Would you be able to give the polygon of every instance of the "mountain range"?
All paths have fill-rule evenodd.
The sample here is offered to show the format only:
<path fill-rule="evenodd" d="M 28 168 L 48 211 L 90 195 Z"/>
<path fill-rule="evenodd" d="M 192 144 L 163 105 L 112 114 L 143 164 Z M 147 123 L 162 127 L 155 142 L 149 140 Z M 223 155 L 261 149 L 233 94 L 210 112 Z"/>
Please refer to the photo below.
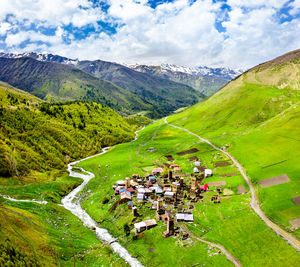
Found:
<path fill-rule="evenodd" d="M 145 73 L 139 72 L 118 64 L 99 60 L 93 61 L 78 61 L 48 54 L 38 54 L 34 53 L 14 55 L 15 54 L 0 54 L 0 80 L 1 80 L 41 98 L 55 101 L 78 100 L 90 100 L 98 103 L 105 104 L 124 115 L 139 113 L 146 115 L 152 118 L 157 118 L 169 114 L 177 109 L 197 103 L 200 99 L 206 96 L 198 91 L 187 85 Z"/>
<path fill-rule="evenodd" d="M 150 74 L 159 77 L 188 85 L 207 96 L 211 95 L 229 82 L 229 81 L 242 73 L 240 70 L 236 71 L 226 68 L 220 68 L 198 67 L 180 67 L 175 65 L 163 64 L 159 66 L 141 65 L 136 64 L 134 65 L 126 65 L 129 67 L 137 71 Z"/>
<path fill-rule="evenodd" d="M 15 59 L 19 58 L 28 57 L 44 62 L 53 62 L 76 67 L 94 76 L 111 82 L 118 86 L 127 90 L 142 98 L 147 103 L 154 105 L 154 110 L 161 112 L 161 107 L 154 104 L 160 101 L 164 98 L 168 96 L 167 103 L 173 102 L 172 95 L 178 95 L 178 91 L 183 92 L 192 88 L 201 93 L 196 94 L 201 98 L 209 96 L 218 90 L 226 84 L 232 79 L 241 74 L 243 70 L 234 70 L 227 68 L 212 68 L 204 66 L 196 67 L 186 67 L 167 64 L 162 64 L 161 66 L 120 64 L 99 60 L 94 61 L 73 59 L 45 53 L 36 53 L 35 52 L 18 54 L 10 53 L 0 53 L 0 57 L 11 58 Z M 175 103 L 174 106 L 181 107 L 181 103 Z M 169 109 L 163 106 L 163 109 Z M 183 86 L 183 84 L 188 86 L 190 87 Z M 165 94 L 167 89 L 167 94 Z"/>

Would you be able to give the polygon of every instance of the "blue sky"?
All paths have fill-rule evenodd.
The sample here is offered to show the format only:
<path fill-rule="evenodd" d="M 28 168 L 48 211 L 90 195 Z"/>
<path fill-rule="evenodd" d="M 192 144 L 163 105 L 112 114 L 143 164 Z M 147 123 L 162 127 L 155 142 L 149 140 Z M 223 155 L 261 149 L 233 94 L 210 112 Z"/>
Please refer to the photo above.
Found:
<path fill-rule="evenodd" d="M 131 64 L 135 63 L 152 64 L 166 63 L 189 66 L 203 65 L 212 66 L 227 66 L 233 68 L 247 68 L 292 50 L 300 48 L 300 0 L 175 0 L 171 1 L 159 0 L 112 0 L 106 1 L 90 0 L 0 0 L 0 50 L 6 52 L 28 52 L 35 51 L 40 52 L 53 53 L 72 58 L 87 59 L 100 59 Z"/>

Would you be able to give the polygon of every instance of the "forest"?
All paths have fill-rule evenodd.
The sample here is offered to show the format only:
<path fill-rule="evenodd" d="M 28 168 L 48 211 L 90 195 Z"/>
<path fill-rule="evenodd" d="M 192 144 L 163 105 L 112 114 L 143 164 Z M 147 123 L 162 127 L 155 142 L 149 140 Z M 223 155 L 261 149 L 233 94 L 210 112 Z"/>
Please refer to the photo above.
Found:
<path fill-rule="evenodd" d="M 68 162 L 100 152 L 103 147 L 110 146 L 132 140 L 135 135 L 134 133 L 137 128 L 137 124 L 145 124 L 149 123 L 150 119 L 141 117 L 132 116 L 128 118 L 124 118 L 108 107 L 100 104 L 86 101 L 75 101 L 52 103 L 42 101 L 28 94 L 11 88 L 1 87 L 0 102 L 0 177 L 10 177 L 14 176 L 20 178 L 34 171 L 42 172 L 53 169 L 63 170 Z"/>

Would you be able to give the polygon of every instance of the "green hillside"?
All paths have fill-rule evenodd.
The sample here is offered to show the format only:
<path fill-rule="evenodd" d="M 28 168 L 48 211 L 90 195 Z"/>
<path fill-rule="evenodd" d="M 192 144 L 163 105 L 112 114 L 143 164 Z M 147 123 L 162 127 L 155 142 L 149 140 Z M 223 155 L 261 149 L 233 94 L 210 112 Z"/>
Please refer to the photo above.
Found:
<path fill-rule="evenodd" d="M 252 69 L 233 81 L 207 100 L 169 118 L 168 122 L 182 126 L 202 136 L 207 138 L 220 147 L 228 145 L 229 151 L 244 167 L 257 188 L 257 192 L 262 203 L 262 208 L 273 221 L 284 227 L 287 231 L 291 231 L 290 220 L 300 217 L 300 206 L 292 202 L 292 197 L 299 196 L 300 182 L 299 178 L 300 168 L 298 161 L 300 154 L 300 145 L 299 141 L 300 126 L 299 122 L 300 112 L 299 102 L 300 98 L 300 50 L 296 50 Z M 257 183 L 261 180 L 283 174 L 287 174 L 291 181 L 287 183 L 263 188 Z M 299 237 L 300 230 L 295 230 L 294 234 Z"/>
<path fill-rule="evenodd" d="M 133 139 L 137 124 L 148 123 L 147 119 L 140 117 L 130 117 L 128 121 L 109 108 L 92 102 L 81 102 L 77 101 L 60 103 L 47 103 L 28 93 L 17 89 L 0 81 L 0 266 L 70 266 L 74 264 L 78 266 L 124 266 L 124 262 L 115 254 L 107 244 L 101 244 L 93 232 L 83 226 L 80 220 L 62 207 L 56 204 L 62 203 L 60 199 L 81 183 L 81 179 L 69 177 L 65 169 L 68 162 L 99 152 L 102 147 L 112 145 Z M 15 198 L 45 200 L 50 202 L 45 205 L 27 202 L 13 202 L 1 197 L 1 195 L 8 195 Z"/>
<path fill-rule="evenodd" d="M 0 177 L 22 176 L 28 175 L 33 171 L 43 172 L 55 169 L 64 169 L 68 162 L 99 152 L 102 147 L 108 146 L 123 142 L 128 141 L 134 137 L 134 130 L 136 126 L 133 124 L 129 125 L 125 119 L 109 108 L 92 102 L 76 102 L 51 103 L 43 102 L 37 98 L 29 94 L 13 88 L 1 82 L 0 87 L 0 132 L 1 140 L 0 167 Z"/>

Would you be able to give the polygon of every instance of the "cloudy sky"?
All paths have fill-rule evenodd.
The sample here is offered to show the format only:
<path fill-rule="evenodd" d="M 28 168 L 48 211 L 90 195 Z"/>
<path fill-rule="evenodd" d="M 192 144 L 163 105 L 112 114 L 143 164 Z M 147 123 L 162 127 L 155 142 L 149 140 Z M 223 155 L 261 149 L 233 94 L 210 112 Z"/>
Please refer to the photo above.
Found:
<path fill-rule="evenodd" d="M 189 66 L 201 65 L 214 66 L 227 66 L 233 68 L 247 68 L 300 47 L 300 0 L 176 0 L 172 1 L 123 0 L 0 0 L 0 51 L 9 52 L 24 52 L 33 51 L 54 53 L 72 58 L 87 59 L 100 59 L 118 62 L 153 64 L 168 63 Z"/>

